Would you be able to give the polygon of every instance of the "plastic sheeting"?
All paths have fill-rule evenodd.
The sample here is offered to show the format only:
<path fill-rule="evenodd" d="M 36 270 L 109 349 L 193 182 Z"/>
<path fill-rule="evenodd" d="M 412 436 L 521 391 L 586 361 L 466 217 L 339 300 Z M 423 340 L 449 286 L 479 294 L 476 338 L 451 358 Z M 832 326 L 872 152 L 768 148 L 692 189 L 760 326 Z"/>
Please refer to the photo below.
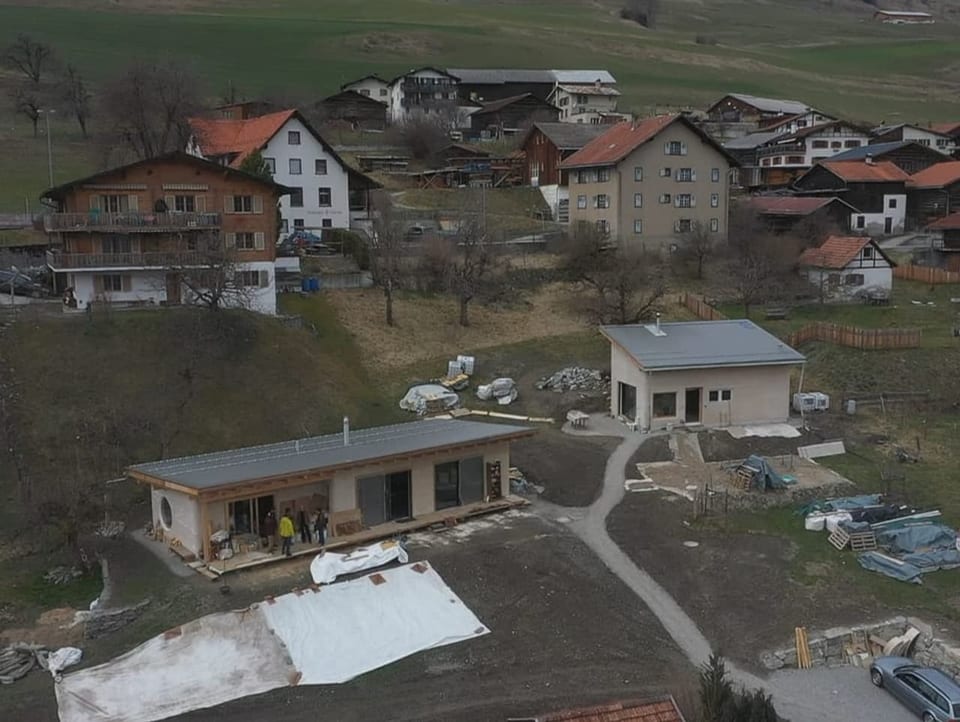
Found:
<path fill-rule="evenodd" d="M 68 667 L 79 663 L 82 657 L 82 650 L 74 647 L 64 647 L 56 650 L 48 655 L 46 662 L 46 668 L 55 679 L 59 680 L 62 671 Z"/>
<path fill-rule="evenodd" d="M 832 499 L 814 501 L 806 505 L 800 509 L 800 514 L 807 515 L 813 512 L 827 512 L 858 509 L 863 507 L 876 506 L 880 504 L 881 494 L 869 494 L 847 497 L 840 497 Z"/>
<path fill-rule="evenodd" d="M 751 455 L 744 461 L 742 465 L 757 470 L 752 480 L 753 487 L 759 489 L 780 489 L 785 488 L 789 485 L 787 481 L 772 468 L 765 458 L 755 455 Z"/>
<path fill-rule="evenodd" d="M 858 556 L 858 562 L 862 568 L 879 573 L 898 580 L 913 583 L 921 583 L 921 570 L 912 564 L 898 560 L 876 552 L 866 552 Z"/>
<path fill-rule="evenodd" d="M 439 384 L 422 384 L 410 388 L 399 403 L 401 409 L 414 412 L 420 415 L 456 408 L 459 404 L 459 397 L 457 393 Z"/>
<path fill-rule="evenodd" d="M 922 525 L 888 529 L 877 532 L 877 540 L 878 544 L 887 548 L 895 554 L 941 550 L 957 550 L 957 532 L 951 528 L 938 524 L 931 523 Z"/>
<path fill-rule="evenodd" d="M 902 561 L 906 562 L 915 566 L 923 573 L 933 572 L 933 571 L 954 569 L 960 567 L 960 551 L 954 549 L 948 550 L 935 550 L 924 552 L 917 552 L 904 554 L 899 557 Z"/>
<path fill-rule="evenodd" d="M 371 574 L 348 582 L 287 594 L 243 610 L 205 616 L 150 640 L 111 662 L 65 675 L 56 688 L 61 722 L 152 722 L 284 686 L 342 682 L 422 650 L 460 642 L 490 632 L 425 561 Z"/>
<path fill-rule="evenodd" d="M 409 556 L 398 541 L 384 541 L 370 546 L 357 548 L 346 554 L 339 554 L 331 552 L 326 552 L 315 557 L 310 566 L 310 572 L 314 582 L 318 584 L 328 584 L 332 582 L 339 576 L 382 566 L 396 560 L 403 564 L 407 563 Z"/>

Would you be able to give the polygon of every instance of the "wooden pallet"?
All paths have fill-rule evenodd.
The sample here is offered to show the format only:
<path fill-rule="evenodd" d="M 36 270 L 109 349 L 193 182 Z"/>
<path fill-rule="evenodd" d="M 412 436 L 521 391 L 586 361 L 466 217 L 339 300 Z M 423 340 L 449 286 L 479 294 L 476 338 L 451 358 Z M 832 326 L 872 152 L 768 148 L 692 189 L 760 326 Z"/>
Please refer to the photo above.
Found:
<path fill-rule="evenodd" d="M 808 643 L 807 634 L 805 627 L 796 627 L 795 632 L 796 652 L 798 669 L 809 669 L 812 665 L 810 651 Z"/>
<path fill-rule="evenodd" d="M 748 490 L 752 488 L 754 479 L 759 470 L 746 465 L 742 465 L 736 468 L 732 484 L 736 488 Z"/>
<path fill-rule="evenodd" d="M 842 550 L 848 547 L 853 551 L 857 552 L 866 551 L 871 551 L 877 549 L 877 544 L 875 532 L 871 530 L 849 533 L 839 525 L 829 536 L 828 540 L 837 550 Z"/>

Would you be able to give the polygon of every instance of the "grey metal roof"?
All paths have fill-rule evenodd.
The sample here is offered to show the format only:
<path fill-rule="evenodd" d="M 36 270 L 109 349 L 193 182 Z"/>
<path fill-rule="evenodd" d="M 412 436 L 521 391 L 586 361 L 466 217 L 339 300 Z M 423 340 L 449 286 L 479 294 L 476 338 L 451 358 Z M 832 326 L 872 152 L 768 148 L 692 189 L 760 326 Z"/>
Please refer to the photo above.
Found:
<path fill-rule="evenodd" d="M 733 139 L 723 144 L 724 148 L 731 150 L 751 150 L 759 147 L 785 134 L 783 130 L 777 130 L 773 131 L 764 131 L 752 133 L 738 138 Z"/>
<path fill-rule="evenodd" d="M 533 125 L 542 131 L 553 143 L 559 150 L 578 150 L 595 138 L 609 130 L 610 125 L 555 122 L 538 122 Z"/>
<path fill-rule="evenodd" d="M 879 155 L 905 147 L 915 143 L 915 141 L 894 141 L 890 142 L 865 145 L 845 151 L 830 157 L 829 161 L 862 160 L 869 156 L 875 157 Z"/>
<path fill-rule="evenodd" d="M 662 323 L 660 327 L 662 335 L 656 335 L 655 325 L 622 325 L 601 327 L 602 332 L 625 350 L 646 370 L 661 370 L 726 366 L 774 365 L 799 364 L 805 362 L 805 357 L 782 341 L 748 320 L 722 320 L 669 323 Z"/>
<path fill-rule="evenodd" d="M 731 93 L 730 96 L 750 105 L 761 111 L 794 115 L 795 114 L 802 114 L 811 110 L 811 108 L 803 102 L 789 99 L 777 99 L 760 97 L 746 94 L 735 93 Z"/>
<path fill-rule="evenodd" d="M 552 71 L 539 69 L 530 70 L 516 69 L 448 68 L 447 72 L 459 78 L 461 83 L 468 84 L 494 84 L 517 83 L 530 83 L 553 84 L 556 80 Z"/>
<path fill-rule="evenodd" d="M 556 69 L 551 71 L 558 83 L 583 84 L 591 84 L 599 80 L 602 84 L 614 84 L 617 82 L 614 76 L 606 70 L 558 70 Z"/>
<path fill-rule="evenodd" d="M 406 423 L 349 431 L 349 445 L 345 445 L 341 433 L 140 464 L 127 469 L 187 487 L 200 490 L 242 484 L 268 477 L 362 464 L 388 457 L 423 452 L 450 446 L 497 440 L 532 431 L 526 427 L 464 420 L 425 419 Z"/>

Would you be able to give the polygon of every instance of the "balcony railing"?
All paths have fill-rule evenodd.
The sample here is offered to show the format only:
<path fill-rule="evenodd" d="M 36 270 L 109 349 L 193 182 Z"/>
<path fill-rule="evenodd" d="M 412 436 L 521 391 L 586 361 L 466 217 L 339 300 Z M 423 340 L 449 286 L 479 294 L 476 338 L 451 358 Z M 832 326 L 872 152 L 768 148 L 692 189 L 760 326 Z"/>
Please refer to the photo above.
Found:
<path fill-rule="evenodd" d="M 804 143 L 790 143 L 776 144 L 762 147 L 757 150 L 758 157 L 765 157 L 773 155 L 781 155 L 786 153 L 795 154 L 803 154 L 807 151 Z"/>
<path fill-rule="evenodd" d="M 220 214 L 216 213 L 167 212 L 161 213 L 132 212 L 110 213 L 92 210 L 86 213 L 52 213 L 44 217 L 45 230 L 49 232 L 68 231 L 112 231 L 138 233 L 182 231 L 217 229 L 221 226 Z"/>
<path fill-rule="evenodd" d="M 48 250 L 46 254 L 47 262 L 52 269 L 61 270 L 111 267 L 109 268 L 161 268 L 210 265 L 210 258 L 199 252 L 183 251 L 132 253 L 63 253 L 57 250 Z"/>

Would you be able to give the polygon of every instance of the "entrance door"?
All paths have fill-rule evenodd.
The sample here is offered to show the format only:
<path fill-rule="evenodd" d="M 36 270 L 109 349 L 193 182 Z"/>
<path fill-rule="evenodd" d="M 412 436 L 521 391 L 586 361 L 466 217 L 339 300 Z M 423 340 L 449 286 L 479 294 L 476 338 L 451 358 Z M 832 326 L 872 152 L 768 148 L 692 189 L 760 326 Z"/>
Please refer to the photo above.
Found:
<path fill-rule="evenodd" d="M 619 415 L 624 417 L 632 421 L 636 418 L 636 387 L 632 385 L 621 382 L 619 382 Z"/>
<path fill-rule="evenodd" d="M 387 519 L 392 520 L 406 519 L 412 517 L 411 502 L 411 471 L 404 471 L 389 474 L 386 478 L 387 510 Z"/>
<path fill-rule="evenodd" d="M 686 423 L 699 423 L 701 419 L 701 388 L 687 388 L 685 395 L 685 419 Z"/>
<path fill-rule="evenodd" d="M 170 305 L 179 305 L 181 302 L 181 279 L 179 274 L 175 273 L 168 273 L 165 278 L 166 292 L 166 303 Z"/>
<path fill-rule="evenodd" d="M 482 501 L 484 497 L 484 469 L 482 456 L 465 459 L 460 462 L 460 499 L 462 505 Z"/>
<path fill-rule="evenodd" d="M 387 517 L 385 486 L 385 477 L 380 475 L 357 479 L 359 505 L 364 526 L 369 527 L 384 523 Z"/>
<path fill-rule="evenodd" d="M 256 531 L 259 532 L 266 517 L 270 511 L 275 511 L 275 506 L 274 497 L 270 495 L 258 497 L 256 500 L 256 517 L 258 522 Z"/>
<path fill-rule="evenodd" d="M 893 219 L 887 216 L 884 220 L 884 234 L 892 234 L 892 227 Z"/>

